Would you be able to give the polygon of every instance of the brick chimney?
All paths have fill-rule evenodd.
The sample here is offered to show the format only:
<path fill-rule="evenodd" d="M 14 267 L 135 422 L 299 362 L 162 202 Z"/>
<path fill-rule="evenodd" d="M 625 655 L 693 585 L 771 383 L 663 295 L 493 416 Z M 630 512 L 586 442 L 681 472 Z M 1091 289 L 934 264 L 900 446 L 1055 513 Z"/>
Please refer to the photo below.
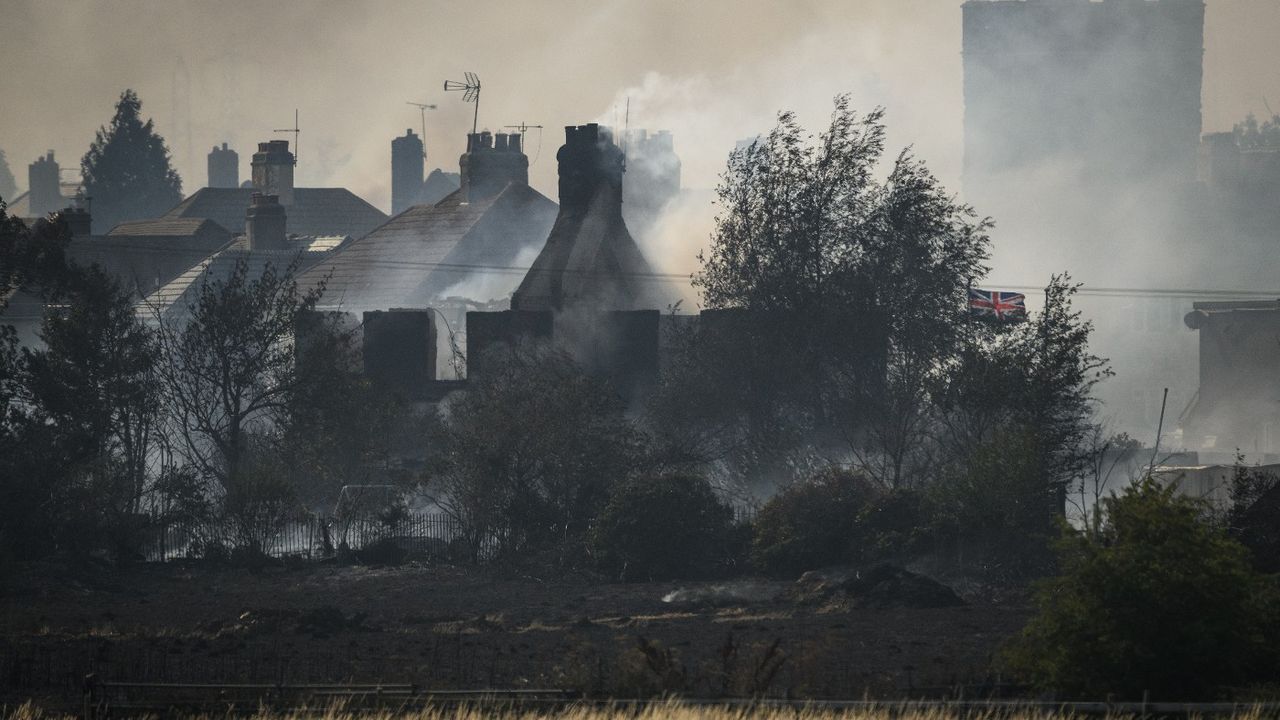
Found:
<path fill-rule="evenodd" d="M 254 192 L 251 197 L 251 203 L 246 213 L 246 230 L 248 249 L 252 251 L 273 251 L 287 249 L 286 226 L 286 211 L 279 201 L 277 196 Z"/>
<path fill-rule="evenodd" d="M 486 132 L 468 134 L 468 149 L 460 158 L 461 188 L 465 202 L 475 202 L 492 197 L 500 192 L 510 183 L 528 184 L 528 159 L 521 149 L 521 135 L 500 133 L 495 136 Z"/>
<path fill-rule="evenodd" d="M 66 203 L 61 194 L 59 170 L 59 165 L 54 159 L 54 150 L 48 150 L 47 155 L 30 164 L 28 178 L 30 215 L 34 217 L 42 216 L 60 210 Z"/>
<path fill-rule="evenodd" d="M 611 129 L 594 124 L 566 127 L 566 141 L 557 154 L 561 213 L 581 213 L 586 211 L 592 198 L 601 186 L 617 192 L 619 214 L 621 199 L 622 177 L 625 170 L 625 154 L 613 143 Z"/>
<path fill-rule="evenodd" d="M 91 216 L 89 212 L 82 207 L 67 207 L 59 211 L 59 215 L 64 219 L 73 238 L 86 238 L 91 236 Z"/>
<path fill-rule="evenodd" d="M 423 140 L 410 129 L 406 129 L 406 136 L 394 138 L 391 143 L 392 159 L 392 214 L 397 215 L 418 202 L 423 189 L 425 161 Z"/>
<path fill-rule="evenodd" d="M 557 154 L 559 166 L 560 212 L 543 248 L 512 297 L 510 309 L 536 311 L 560 310 L 573 306 L 595 310 L 637 310 L 663 307 L 660 290 L 650 278 L 654 273 L 627 228 L 622 212 L 622 178 L 625 162 L 624 154 L 612 141 L 612 132 L 595 124 L 566 127 L 566 141 Z"/>
<path fill-rule="evenodd" d="M 224 142 L 220 147 L 214 146 L 207 158 L 208 181 L 207 186 L 213 188 L 235 188 L 239 186 L 238 163 L 238 154 Z"/>
<path fill-rule="evenodd" d="M 287 207 L 293 205 L 294 183 L 294 155 L 288 150 L 288 141 L 281 140 L 258 143 L 258 151 L 252 156 L 251 167 L 253 188 L 259 193 L 277 196 L 280 204 Z"/>

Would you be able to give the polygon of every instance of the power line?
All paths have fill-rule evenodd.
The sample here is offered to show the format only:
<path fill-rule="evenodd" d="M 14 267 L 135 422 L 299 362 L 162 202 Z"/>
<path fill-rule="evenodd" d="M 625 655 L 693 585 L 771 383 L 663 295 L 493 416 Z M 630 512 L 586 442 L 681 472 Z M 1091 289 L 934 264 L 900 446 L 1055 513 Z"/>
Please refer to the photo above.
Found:
<path fill-rule="evenodd" d="M 1280 299 L 1280 289 L 1164 288 L 1147 288 L 1112 286 L 1091 286 L 1084 284 L 1076 291 L 1079 296 L 1160 298 L 1179 299 Z M 530 266 L 381 259 L 349 258 L 346 264 L 368 269 L 389 268 L 430 269 L 486 275 L 525 275 L 531 270 Z M 73 259 L 76 252 L 110 248 L 127 248 L 150 254 L 191 255 L 202 251 L 167 247 L 143 248 L 131 243 L 96 240 L 71 247 Z M 651 272 L 601 272 L 582 270 L 562 270 L 563 273 L 582 276 L 601 275 L 649 279 L 675 283 L 686 283 L 692 279 L 690 274 Z M 1044 285 L 1004 283 L 993 281 L 981 283 L 986 287 L 1036 294 L 1044 293 Z M 314 267 L 328 267 L 334 264 L 322 258 Z"/>

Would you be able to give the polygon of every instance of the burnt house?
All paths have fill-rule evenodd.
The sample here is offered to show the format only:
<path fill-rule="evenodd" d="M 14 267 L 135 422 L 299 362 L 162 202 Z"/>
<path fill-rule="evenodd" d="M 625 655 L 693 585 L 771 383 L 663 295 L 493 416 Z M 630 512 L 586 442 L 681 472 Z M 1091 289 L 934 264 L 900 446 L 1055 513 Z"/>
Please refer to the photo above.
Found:
<path fill-rule="evenodd" d="M 1251 457 L 1280 453 L 1280 301 L 1232 301 L 1228 302 L 1197 302 L 1185 319 L 1186 325 L 1199 333 L 1199 390 L 1181 418 L 1183 440 L 1189 449 L 1224 453 L 1224 462 L 1238 449 Z"/>
<path fill-rule="evenodd" d="M 661 291 L 655 288 L 655 274 L 627 229 L 622 213 L 624 157 L 608 129 L 594 124 L 566 128 L 566 142 L 558 152 L 560 210 L 539 254 L 513 295 L 510 311 L 466 313 L 468 375 L 484 374 L 485 364 L 496 348 L 527 343 L 551 344 L 568 352 L 590 372 L 609 378 L 624 397 L 637 397 L 657 380 Z"/>
<path fill-rule="evenodd" d="M 611 130 L 594 124 L 566 128 L 566 142 L 558 151 L 560 210 L 544 246 L 513 295 L 511 310 L 558 311 L 570 308 L 608 311 L 664 308 L 666 304 L 652 268 L 628 230 L 622 212 L 625 155 L 613 142 Z"/>

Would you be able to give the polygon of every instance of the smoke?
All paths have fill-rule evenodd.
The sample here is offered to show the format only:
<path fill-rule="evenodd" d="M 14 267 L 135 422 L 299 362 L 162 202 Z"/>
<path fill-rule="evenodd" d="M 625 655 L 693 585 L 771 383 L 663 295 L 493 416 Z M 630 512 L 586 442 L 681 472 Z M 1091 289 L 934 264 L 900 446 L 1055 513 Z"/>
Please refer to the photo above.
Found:
<path fill-rule="evenodd" d="M 54 7 L 39 0 L 2 0 L 7 39 L 0 47 L 6 96 L 21 100 L 0 104 L 0 142 L 24 187 L 23 165 L 52 147 L 70 176 L 123 88 L 135 88 L 169 144 L 188 193 L 205 184 L 205 153 L 224 140 L 240 153 L 243 179 L 256 142 L 281 138 L 299 109 L 302 132 L 296 181 L 302 186 L 343 186 L 388 210 L 390 140 L 421 121 L 410 101 L 436 103 L 427 116 L 428 167 L 455 171 L 474 108 L 440 89 L 442 81 L 474 70 L 484 83 L 479 125 L 494 130 L 523 122 L 547 127 L 529 138 L 532 184 L 550 198 L 557 196 L 554 152 L 562 140 L 559 127 L 597 120 L 615 126 L 629 126 L 671 130 L 682 163 L 684 192 L 640 243 L 658 271 L 677 274 L 691 273 L 712 228 L 711 191 L 734 143 L 769 130 L 777 110 L 794 110 L 809 129 L 824 127 L 833 95 L 848 91 L 856 108 L 886 107 L 890 152 L 909 144 L 947 186 L 960 192 L 963 116 L 960 0 L 802 0 L 743 8 L 740 3 L 667 0 L 612 0 L 518 4 L 374 2 L 227 3 L 65 0 Z M 1068 153 L 999 182 L 1027 197 L 1055 198 L 1054 203 L 979 203 L 976 209 L 997 219 L 994 283 L 1042 285 L 1050 272 L 1066 270 L 1094 286 L 1241 288 L 1266 282 L 1272 256 L 1240 238 L 1230 223 L 1207 221 L 1190 197 L 1158 197 L 1112 185 L 1105 203 L 1058 180 L 1089 175 Z M 1205 131 L 1227 129 L 1250 111 L 1265 113 L 1268 98 L 1279 98 L 1280 5 L 1270 0 L 1209 0 L 1205 31 L 1203 107 Z M 1126 312 L 1150 314 L 1149 299 L 1127 298 L 1131 312 L 1110 298 L 1094 296 L 1085 307 L 1102 325 L 1098 348 L 1136 381 L 1115 392 L 1107 413 L 1123 404 L 1145 408 L 1129 429 L 1153 424 L 1150 397 L 1166 385 L 1194 388 L 1194 334 L 1168 322 L 1139 331 L 1123 329 Z M 1107 134 L 1109 118 L 1099 117 L 1093 133 Z M 464 289 L 475 297 L 491 293 L 482 287 Z"/>
<path fill-rule="evenodd" d="M 507 300 L 518 287 L 523 275 L 514 271 L 510 272 L 498 272 L 478 272 L 470 274 L 464 279 L 437 294 L 442 298 L 464 298 L 481 303 L 496 301 Z M 541 245 L 528 245 L 520 249 L 509 266 L 513 268 L 529 268 L 541 252 Z"/>

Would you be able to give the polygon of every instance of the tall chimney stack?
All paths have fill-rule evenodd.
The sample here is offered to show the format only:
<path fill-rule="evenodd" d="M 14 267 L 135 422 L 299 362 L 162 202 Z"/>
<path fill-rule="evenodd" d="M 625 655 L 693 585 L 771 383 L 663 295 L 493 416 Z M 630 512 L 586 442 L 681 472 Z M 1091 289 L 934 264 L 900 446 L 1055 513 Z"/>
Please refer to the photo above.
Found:
<path fill-rule="evenodd" d="M 566 142 L 557 153 L 561 214 L 585 212 L 594 194 L 603 186 L 616 193 L 620 213 L 622 180 L 625 169 L 625 154 L 613 143 L 611 129 L 593 124 L 566 127 Z"/>
<path fill-rule="evenodd" d="M 423 140 L 408 128 L 405 136 L 392 139 L 392 214 L 397 215 L 418 202 L 422 192 L 424 179 L 425 161 Z"/>
<path fill-rule="evenodd" d="M 61 194 L 59 166 L 54 159 L 54 150 L 48 150 L 46 156 L 39 158 L 29 165 L 28 185 L 29 189 L 29 203 L 31 216 L 38 217 L 59 210 L 66 204 Z"/>
<path fill-rule="evenodd" d="M 239 186 L 238 163 L 238 154 L 224 142 L 220 147 L 214 146 L 208 157 L 207 163 L 208 171 L 208 181 L 207 186 L 213 188 L 235 188 Z"/>
<path fill-rule="evenodd" d="M 259 193 L 277 196 L 280 204 L 287 207 L 293 205 L 294 177 L 294 155 L 288 150 L 288 141 L 281 140 L 258 143 L 258 151 L 253 155 L 251 164 L 253 188 Z"/>
<path fill-rule="evenodd" d="M 251 197 L 251 203 L 246 213 L 246 233 L 249 250 L 271 251 L 287 249 L 286 228 L 286 209 L 280 204 L 278 196 L 254 192 Z"/>

